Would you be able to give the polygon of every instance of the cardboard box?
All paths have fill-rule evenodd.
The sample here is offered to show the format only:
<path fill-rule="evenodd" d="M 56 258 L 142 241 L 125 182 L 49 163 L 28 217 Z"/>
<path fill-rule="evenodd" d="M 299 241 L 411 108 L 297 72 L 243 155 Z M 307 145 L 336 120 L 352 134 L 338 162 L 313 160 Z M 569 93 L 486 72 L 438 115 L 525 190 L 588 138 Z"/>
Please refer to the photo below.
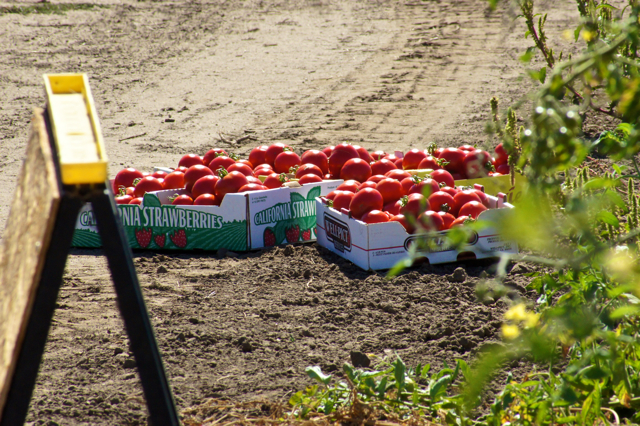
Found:
<path fill-rule="evenodd" d="M 226 195 L 220 206 L 174 206 L 169 203 L 169 197 L 185 191 L 165 190 L 146 194 L 142 205 L 118 205 L 118 210 L 131 248 L 187 250 L 217 250 L 223 248 L 234 251 L 243 251 L 287 243 L 316 240 L 316 204 L 315 199 L 334 190 L 343 181 L 335 180 L 306 185 L 296 188 L 283 188 Z M 85 206 L 78 216 L 72 246 L 95 248 L 102 246 L 91 206 Z"/>
<path fill-rule="evenodd" d="M 402 260 L 407 258 L 409 247 L 419 239 L 432 238 L 433 248 L 421 251 L 420 255 L 426 257 L 431 264 L 454 262 L 460 259 L 497 257 L 501 253 L 518 253 L 518 248 L 515 242 L 503 240 L 492 226 L 475 233 L 469 243 L 460 250 L 447 245 L 445 238 L 448 231 L 442 231 L 433 236 L 414 234 L 410 235 L 399 222 L 368 224 L 350 217 L 346 214 L 330 207 L 325 204 L 326 199 L 318 198 L 316 202 L 318 238 L 317 243 L 366 270 L 376 270 L 389 269 Z M 503 215 L 509 213 L 509 209 L 514 208 L 511 204 L 504 202 L 504 193 L 499 197 L 488 196 L 492 208 L 481 213 L 478 220 L 492 222 L 498 222 Z"/>

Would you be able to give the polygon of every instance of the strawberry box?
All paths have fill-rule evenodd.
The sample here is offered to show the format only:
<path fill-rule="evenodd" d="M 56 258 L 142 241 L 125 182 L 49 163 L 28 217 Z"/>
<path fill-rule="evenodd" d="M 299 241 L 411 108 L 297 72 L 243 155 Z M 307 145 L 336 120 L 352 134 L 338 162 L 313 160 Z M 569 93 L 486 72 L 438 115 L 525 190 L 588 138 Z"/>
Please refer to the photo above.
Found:
<path fill-rule="evenodd" d="M 118 205 L 118 209 L 130 246 L 137 249 L 216 250 L 223 248 L 234 251 L 244 251 L 287 243 L 316 240 L 315 224 L 316 220 L 315 199 L 334 190 L 342 181 L 338 180 L 309 184 L 294 188 L 284 187 L 275 189 L 232 194 L 227 194 L 220 206 L 171 205 L 168 198 L 181 193 L 185 190 L 166 190 L 146 194 L 141 205 Z M 83 207 L 78 217 L 72 244 L 76 247 L 98 247 L 102 245 L 91 206 Z"/>
<path fill-rule="evenodd" d="M 442 231 L 432 235 L 409 234 L 399 222 L 391 222 L 368 224 L 353 218 L 346 211 L 339 211 L 327 205 L 325 198 L 318 198 L 316 210 L 317 214 L 318 244 L 346 259 L 365 270 L 380 270 L 392 268 L 396 263 L 407 258 L 410 246 L 421 239 L 425 242 L 431 240 L 419 254 L 433 264 L 455 262 L 459 260 L 473 258 L 478 259 L 496 257 L 501 253 L 518 253 L 518 248 L 515 242 L 507 241 L 498 234 L 493 226 L 488 226 L 474 233 L 468 243 L 460 250 L 450 245 L 445 238 L 448 231 Z M 514 207 L 505 201 L 506 195 L 500 193 L 498 197 L 488 196 L 491 208 L 481 213 L 478 218 L 479 222 L 496 223 Z"/>

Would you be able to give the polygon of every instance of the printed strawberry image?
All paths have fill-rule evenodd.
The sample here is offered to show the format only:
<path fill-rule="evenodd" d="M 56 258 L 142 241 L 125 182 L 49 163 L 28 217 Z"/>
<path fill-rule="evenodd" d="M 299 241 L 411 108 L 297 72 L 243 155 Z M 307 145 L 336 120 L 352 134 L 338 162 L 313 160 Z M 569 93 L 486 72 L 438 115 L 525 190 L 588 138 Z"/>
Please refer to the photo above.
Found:
<path fill-rule="evenodd" d="M 159 234 L 161 235 L 156 235 L 154 238 L 155 243 L 159 246 L 157 247 L 163 248 L 165 244 L 166 240 L 166 236 L 163 234 Z"/>
<path fill-rule="evenodd" d="M 311 229 L 307 229 L 302 232 L 302 240 L 305 241 L 309 241 L 311 238 Z"/>
<path fill-rule="evenodd" d="M 285 230 L 285 235 L 288 243 L 293 243 L 298 241 L 300 236 L 300 229 L 299 225 L 295 225 L 295 227 L 291 227 Z"/>
<path fill-rule="evenodd" d="M 173 234 L 169 234 L 169 236 L 171 240 L 177 247 L 182 248 L 186 247 L 187 243 L 187 240 L 185 231 L 181 229 L 181 230 L 174 231 L 174 233 Z"/>
<path fill-rule="evenodd" d="M 272 228 L 266 228 L 264 232 L 264 246 L 266 247 L 270 247 L 275 246 L 276 242 L 275 234 Z"/>
<path fill-rule="evenodd" d="M 135 236 L 139 246 L 142 248 L 144 248 L 148 247 L 151 241 L 152 235 L 152 229 L 150 228 L 146 229 L 146 231 L 143 227 L 142 229 L 136 229 L 135 232 Z"/>

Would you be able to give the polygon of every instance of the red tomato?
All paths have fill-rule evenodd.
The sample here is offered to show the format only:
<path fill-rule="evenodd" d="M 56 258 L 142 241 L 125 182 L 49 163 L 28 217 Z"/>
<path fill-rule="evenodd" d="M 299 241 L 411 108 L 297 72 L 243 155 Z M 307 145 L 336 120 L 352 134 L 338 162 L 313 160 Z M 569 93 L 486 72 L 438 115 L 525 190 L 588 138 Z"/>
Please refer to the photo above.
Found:
<path fill-rule="evenodd" d="M 271 169 L 269 165 L 269 168 L 263 167 L 256 168 L 253 172 L 253 175 L 256 177 L 263 176 L 267 176 L 273 173 L 275 173 L 272 168 Z"/>
<path fill-rule="evenodd" d="M 195 154 L 185 154 L 179 161 L 178 166 L 181 167 L 186 167 L 188 168 L 195 165 L 204 165 L 203 160 L 199 155 Z"/>
<path fill-rule="evenodd" d="M 399 199 L 398 200 L 388 203 L 383 206 L 383 211 L 385 211 L 393 215 L 397 215 L 400 214 L 401 209 L 402 205 L 402 201 L 403 200 Z"/>
<path fill-rule="evenodd" d="M 443 159 L 449 163 L 443 166 L 447 171 L 461 173 L 463 173 L 464 169 L 464 164 L 463 162 L 467 152 L 454 148 L 445 148 L 440 155 L 439 158 Z"/>
<path fill-rule="evenodd" d="M 199 196 L 193 201 L 193 205 L 217 205 L 215 196 L 211 194 L 203 194 Z"/>
<path fill-rule="evenodd" d="M 237 164 L 243 164 L 247 165 L 252 171 L 254 168 L 254 167 L 250 161 L 243 159 L 241 159 L 236 161 Z"/>
<path fill-rule="evenodd" d="M 372 175 L 384 175 L 391 170 L 397 169 L 396 165 L 391 161 L 383 158 L 383 159 L 374 162 L 371 166 L 372 171 Z"/>
<path fill-rule="evenodd" d="M 203 194 L 215 194 L 215 187 L 220 178 L 219 176 L 211 175 L 206 175 L 197 180 L 192 187 L 191 192 L 192 196 L 194 199 L 198 197 Z"/>
<path fill-rule="evenodd" d="M 442 183 L 446 186 L 451 187 L 455 187 L 455 181 L 451 173 L 446 170 L 442 169 L 438 169 L 430 173 L 431 178 L 438 182 L 439 184 Z"/>
<path fill-rule="evenodd" d="M 402 169 L 402 163 L 403 159 L 401 158 L 399 158 L 395 160 L 394 163 L 398 169 Z"/>
<path fill-rule="evenodd" d="M 420 215 L 418 218 L 418 222 L 428 231 L 440 231 L 444 229 L 444 221 L 442 217 L 436 212 L 431 210 L 428 210 Z"/>
<path fill-rule="evenodd" d="M 134 195 L 136 197 L 142 197 L 148 192 L 159 191 L 163 189 L 162 184 L 157 178 L 150 176 L 146 176 L 139 181 L 135 186 Z"/>
<path fill-rule="evenodd" d="M 336 191 L 336 194 L 333 200 L 333 207 L 337 210 L 345 209 L 348 210 L 351 203 L 355 194 L 349 191 Z"/>
<path fill-rule="evenodd" d="M 217 156 L 221 155 L 228 156 L 228 154 L 224 149 L 220 148 L 213 148 L 206 152 L 204 156 L 202 158 L 202 163 L 203 165 L 207 165 Z"/>
<path fill-rule="evenodd" d="M 315 165 L 322 171 L 322 175 L 328 174 L 328 159 L 327 155 L 323 152 L 318 150 L 309 150 L 302 153 L 301 160 L 303 164 L 309 163 Z"/>
<path fill-rule="evenodd" d="M 401 180 L 401 184 L 403 188 L 404 195 L 408 195 L 411 188 L 415 184 L 420 181 L 418 181 L 412 176 L 413 177 L 408 177 Z M 417 178 L 419 179 L 420 178 L 416 177 Z"/>
<path fill-rule="evenodd" d="M 259 165 L 267 163 L 265 158 L 268 147 L 266 146 L 258 146 L 260 147 L 253 148 L 249 155 L 248 160 L 252 165 L 254 169 Z"/>
<path fill-rule="evenodd" d="M 442 229 L 450 229 L 452 225 L 456 218 L 451 214 L 447 212 L 443 211 L 436 212 L 442 217 L 444 224 L 444 228 Z"/>
<path fill-rule="evenodd" d="M 439 187 L 438 182 L 430 178 L 426 178 L 421 180 L 417 183 L 412 186 L 409 190 L 409 194 L 416 193 L 420 193 L 427 197 L 436 192 L 439 191 Z"/>
<path fill-rule="evenodd" d="M 366 181 L 372 174 L 371 167 L 368 162 L 360 158 L 351 158 L 344 163 L 340 172 L 340 178 L 344 180 L 355 180 L 362 183 Z"/>
<path fill-rule="evenodd" d="M 170 173 L 168 173 L 164 171 L 156 171 L 154 172 L 150 175 L 159 179 L 163 179 Z"/>
<path fill-rule="evenodd" d="M 340 190 L 345 190 L 350 191 L 354 193 L 358 191 L 358 189 L 360 186 L 360 182 L 353 180 L 347 180 L 342 183 L 335 189 Z"/>
<path fill-rule="evenodd" d="M 232 165 L 236 163 L 234 159 L 224 155 L 214 157 L 208 165 L 209 169 L 215 173 L 217 173 L 217 170 L 221 168 L 228 169 Z"/>
<path fill-rule="evenodd" d="M 381 194 L 377 190 L 370 188 L 365 188 L 358 191 L 354 196 L 349 206 L 349 209 L 353 217 L 360 220 L 366 212 L 373 210 L 382 210 L 383 206 L 383 199 Z"/>
<path fill-rule="evenodd" d="M 178 195 L 175 197 L 169 199 L 171 200 L 173 205 L 193 205 L 193 199 L 189 196 L 185 194 L 181 194 L 183 195 Z"/>
<path fill-rule="evenodd" d="M 310 183 L 316 183 L 321 182 L 324 180 L 319 176 L 315 174 L 309 173 L 300 177 L 298 183 L 302 185 Z"/>
<path fill-rule="evenodd" d="M 441 191 L 437 191 L 430 195 L 428 198 L 430 209 L 436 212 L 444 211 L 447 212 L 451 209 L 454 203 L 454 198 L 449 194 L 445 192 Z"/>
<path fill-rule="evenodd" d="M 358 190 L 362 190 L 364 188 L 369 188 L 376 189 L 376 183 L 371 181 L 365 181 L 359 186 Z"/>
<path fill-rule="evenodd" d="M 120 186 L 125 188 L 133 186 L 133 181 L 144 177 L 143 173 L 133 168 L 125 168 L 117 173 L 114 179 L 113 186 L 113 193 L 118 194 Z"/>
<path fill-rule="evenodd" d="M 459 210 L 459 216 L 468 216 L 474 219 L 477 219 L 478 215 L 484 211 L 488 209 L 481 202 L 475 201 L 469 201 L 463 205 Z"/>
<path fill-rule="evenodd" d="M 228 167 L 226 167 L 227 171 L 231 172 L 232 171 L 237 171 L 245 175 L 246 176 L 253 176 L 253 171 L 251 167 L 249 165 L 237 162 L 233 164 L 232 164 Z"/>
<path fill-rule="evenodd" d="M 456 226 L 462 226 L 466 223 L 470 221 L 472 221 L 474 220 L 468 217 L 470 216 L 458 216 L 452 223 L 450 227 L 451 228 L 455 227 Z"/>
<path fill-rule="evenodd" d="M 402 163 L 402 168 L 406 170 L 411 169 L 418 169 L 421 162 L 423 160 L 428 156 L 424 151 L 420 150 L 414 148 L 410 150 L 404 155 Z"/>
<path fill-rule="evenodd" d="M 253 176 L 246 176 L 247 180 L 247 183 L 254 183 L 262 185 L 263 183 L 261 180 Z"/>
<path fill-rule="evenodd" d="M 454 187 L 449 186 L 445 186 L 440 188 L 441 189 L 439 190 L 447 193 L 453 197 L 460 191 Z"/>
<path fill-rule="evenodd" d="M 193 165 L 185 172 L 184 177 L 185 188 L 190 192 L 196 181 L 202 177 L 209 175 L 214 175 L 214 173 L 207 167 L 203 165 Z"/>
<path fill-rule="evenodd" d="M 133 198 L 129 203 L 130 204 L 135 204 L 139 205 L 142 204 L 143 198 L 141 197 L 135 197 L 137 198 Z"/>
<path fill-rule="evenodd" d="M 371 177 L 366 180 L 369 181 L 377 183 L 383 179 L 384 179 L 387 177 L 383 175 L 372 175 Z"/>
<path fill-rule="evenodd" d="M 478 149 L 474 151 L 468 152 L 463 161 L 464 167 L 464 173 L 469 178 L 473 179 L 487 176 L 492 167 L 491 158 L 488 152 Z"/>
<path fill-rule="evenodd" d="M 378 210 L 371 210 L 363 215 L 361 219 L 364 222 L 370 224 L 380 223 L 384 223 L 389 221 L 389 216 L 385 212 Z"/>
<path fill-rule="evenodd" d="M 335 147 L 336 146 L 329 146 L 325 148 L 321 151 L 327 156 L 328 159 L 330 157 Z"/>
<path fill-rule="evenodd" d="M 265 162 L 273 167 L 276 157 L 281 153 L 287 148 L 290 152 L 294 150 L 289 146 L 281 143 L 274 143 L 268 147 L 265 153 Z"/>
<path fill-rule="evenodd" d="M 131 187 L 127 187 L 125 191 L 125 195 L 129 195 L 134 196 L 135 189 L 132 185 Z M 164 188 L 164 183 L 163 186 Z"/>
<path fill-rule="evenodd" d="M 430 155 L 426 157 L 419 163 L 419 164 L 417 168 L 420 169 L 431 169 L 436 170 L 444 168 L 440 165 L 437 158 Z"/>
<path fill-rule="evenodd" d="M 274 162 L 274 171 L 277 173 L 291 173 L 293 168 L 301 165 L 301 160 L 299 156 L 293 151 L 286 150 L 279 154 L 278 154 Z"/>
<path fill-rule="evenodd" d="M 358 153 L 359 157 L 368 163 L 371 163 L 372 159 L 368 151 L 363 147 L 356 145 L 354 145 Z"/>
<path fill-rule="evenodd" d="M 164 179 L 163 185 L 163 189 L 167 190 L 168 189 L 180 189 L 184 188 L 184 173 L 180 171 L 173 171 L 167 175 Z"/>
<path fill-rule="evenodd" d="M 125 195 L 116 196 L 115 199 L 116 203 L 119 204 L 129 204 L 130 202 L 134 197 L 130 195 L 125 194 Z"/>
<path fill-rule="evenodd" d="M 338 192 L 340 192 L 339 190 L 336 190 L 332 191 L 324 197 L 327 198 L 329 200 L 333 201 Z"/>
<path fill-rule="evenodd" d="M 295 177 L 298 178 L 298 179 L 307 174 L 313 174 L 318 176 L 322 180 L 324 174 L 320 168 L 316 165 L 311 163 L 307 163 L 303 164 L 297 169 Z"/>
<path fill-rule="evenodd" d="M 359 158 L 358 150 L 351 145 L 343 143 L 336 146 L 333 150 L 329 159 L 329 171 L 331 175 L 335 178 L 339 178 L 341 175 L 341 171 L 344 164 L 350 159 Z"/>
<path fill-rule="evenodd" d="M 427 210 L 428 203 L 426 198 L 420 193 L 414 193 L 407 196 L 400 210 L 404 216 L 412 216 L 415 218 Z"/>
<path fill-rule="evenodd" d="M 401 183 L 397 180 L 390 178 L 385 178 L 376 184 L 376 189 L 382 195 L 384 204 L 388 204 L 389 203 L 400 199 L 404 195 L 404 191 Z"/>
<path fill-rule="evenodd" d="M 409 224 L 409 223 L 403 214 L 398 214 L 391 218 L 390 217 L 390 221 L 392 221 L 399 222 L 405 229 L 411 235 L 414 231 L 414 227 Z"/>
<path fill-rule="evenodd" d="M 479 197 L 483 205 L 485 205 L 485 207 L 490 208 L 489 200 L 487 195 L 482 191 L 474 188 L 473 190 L 474 190 Z"/>
<path fill-rule="evenodd" d="M 389 160 L 395 163 L 395 161 L 402 158 L 397 156 L 394 154 L 388 154 L 383 158 Z"/>
<path fill-rule="evenodd" d="M 404 170 L 398 169 L 393 169 L 385 173 L 385 176 L 389 178 L 395 179 L 401 182 L 404 178 L 408 177 L 412 177 L 410 173 Z"/>
<path fill-rule="evenodd" d="M 508 154 L 504 148 L 502 143 L 500 143 L 495 149 L 496 157 L 497 155 L 496 160 L 501 163 L 506 163 L 508 159 Z"/>
<path fill-rule="evenodd" d="M 248 183 L 239 188 L 237 192 L 247 192 L 265 190 L 270 189 L 263 185 L 259 184 L 252 183 Z"/>
<path fill-rule="evenodd" d="M 461 146 L 457 149 L 467 152 L 470 152 L 475 150 L 477 148 L 473 146 L 468 144 L 465 144 Z"/>
<path fill-rule="evenodd" d="M 443 152 L 445 148 L 437 148 L 433 151 L 432 155 L 437 158 L 440 158 L 441 153 Z"/>
<path fill-rule="evenodd" d="M 502 164 L 496 167 L 496 172 L 497 172 L 504 175 L 510 174 L 510 168 L 508 164 Z"/>
<path fill-rule="evenodd" d="M 236 171 L 232 171 L 223 176 L 215 185 L 215 196 L 221 200 L 223 199 L 226 194 L 231 193 L 236 193 L 242 187 L 247 184 L 246 176 L 241 173 Z"/>
<path fill-rule="evenodd" d="M 459 211 L 462 206 L 467 203 L 471 201 L 476 201 L 481 203 L 481 199 L 475 192 L 475 190 L 465 190 L 461 191 L 454 196 L 454 203 L 450 211 L 455 217 L 459 216 Z"/>
<path fill-rule="evenodd" d="M 263 184 L 268 188 L 271 189 L 282 187 L 283 184 L 288 181 L 288 179 L 284 174 L 272 173 L 268 175 L 267 176 Z"/>
<path fill-rule="evenodd" d="M 370 155 L 372 159 L 372 161 L 377 161 L 383 158 L 387 155 L 388 155 L 386 152 L 379 150 L 377 151 L 376 151 L 371 154 Z"/>

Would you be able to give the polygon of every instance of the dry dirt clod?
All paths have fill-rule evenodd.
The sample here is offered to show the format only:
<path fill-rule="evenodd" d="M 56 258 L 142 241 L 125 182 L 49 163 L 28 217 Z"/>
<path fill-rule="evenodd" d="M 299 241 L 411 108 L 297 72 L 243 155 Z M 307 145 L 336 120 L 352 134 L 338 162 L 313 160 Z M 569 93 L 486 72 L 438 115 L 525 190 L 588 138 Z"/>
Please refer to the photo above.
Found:
<path fill-rule="evenodd" d="M 448 281 L 450 282 L 461 283 L 465 281 L 466 281 L 467 277 L 466 271 L 461 267 L 459 267 L 454 270 L 453 274 L 447 276 Z"/>
<path fill-rule="evenodd" d="M 525 274 L 531 271 L 529 267 L 526 265 L 522 263 L 516 263 L 518 264 L 514 265 L 510 272 L 511 275 Z"/>
<path fill-rule="evenodd" d="M 368 356 L 362 352 L 358 351 L 351 351 L 350 356 L 351 361 L 353 366 L 357 368 L 367 368 L 370 366 L 371 362 Z"/>
<path fill-rule="evenodd" d="M 162 273 L 167 273 L 168 271 L 166 267 L 162 265 L 158 267 L 156 272 L 159 274 Z"/>

